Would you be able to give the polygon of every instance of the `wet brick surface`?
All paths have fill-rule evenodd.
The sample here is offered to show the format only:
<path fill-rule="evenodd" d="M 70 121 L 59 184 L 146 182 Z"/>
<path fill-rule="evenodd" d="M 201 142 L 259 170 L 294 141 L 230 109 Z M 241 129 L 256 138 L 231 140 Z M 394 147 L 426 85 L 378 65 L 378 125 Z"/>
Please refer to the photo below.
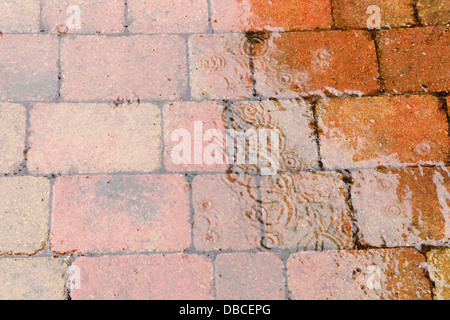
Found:
<path fill-rule="evenodd" d="M 166 0 L 10 0 L 0 2 L 0 241 L 0 299 L 253 299 L 257 300 L 330 299 L 449 299 L 450 198 L 449 119 L 449 0 Z"/>

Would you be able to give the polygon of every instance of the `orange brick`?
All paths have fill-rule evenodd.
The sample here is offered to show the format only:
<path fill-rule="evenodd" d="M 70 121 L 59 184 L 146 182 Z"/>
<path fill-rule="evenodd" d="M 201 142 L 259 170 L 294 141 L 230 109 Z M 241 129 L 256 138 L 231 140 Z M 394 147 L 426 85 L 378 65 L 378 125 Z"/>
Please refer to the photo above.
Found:
<path fill-rule="evenodd" d="M 440 109 L 441 105 L 437 98 L 430 96 L 397 96 L 395 97 L 375 97 L 334 99 L 321 101 L 317 107 L 319 120 L 321 153 L 325 167 L 330 168 L 352 168 L 428 164 L 436 164 L 448 161 L 450 142 L 448 136 L 448 125 L 445 111 Z"/>
<path fill-rule="evenodd" d="M 65 254 L 70 252 L 87 253 L 122 252 L 181 251 L 190 246 L 191 236 L 189 220 L 190 214 L 188 196 L 188 185 L 183 176 L 173 175 L 158 176 L 148 175 L 134 175 L 132 176 L 85 176 L 63 177 L 58 178 L 54 185 L 51 248 L 53 252 Z M 160 199 L 166 199 L 163 203 Z"/>
<path fill-rule="evenodd" d="M 173 0 L 169 1 L 147 0 L 127 0 L 129 28 L 130 32 L 145 33 L 198 33 L 207 32 L 208 28 L 208 7 L 207 0 Z"/>
<path fill-rule="evenodd" d="M 382 250 L 340 251 L 318 252 L 300 252 L 291 256 L 288 261 L 288 283 L 293 299 L 322 300 L 431 300 L 431 294 L 430 285 L 425 275 L 425 259 L 416 249 L 384 249 Z"/>
<path fill-rule="evenodd" d="M 379 87 L 377 61 L 375 47 L 368 32 L 360 31 L 332 31 L 330 32 L 300 33 L 282 33 L 265 40 L 261 39 L 255 39 L 256 43 L 253 48 L 256 85 L 257 91 L 265 97 L 275 97 L 322 96 L 326 94 L 339 95 L 344 93 L 362 95 L 376 93 Z"/>
<path fill-rule="evenodd" d="M 84 257 L 77 259 L 73 264 L 80 269 L 80 289 L 72 289 L 70 295 L 73 300 L 123 300 L 127 299 L 134 300 L 212 300 L 212 288 L 213 268 L 210 260 L 202 256 L 177 254 L 175 255 L 153 255 L 109 256 L 88 258 Z"/>
<path fill-rule="evenodd" d="M 448 46 L 450 42 L 450 34 L 447 27 L 428 27 L 426 28 L 410 28 L 382 31 L 378 39 L 380 56 L 381 74 L 384 79 L 386 90 L 390 93 L 421 92 L 437 92 L 450 90 L 450 72 L 447 67 L 450 63 L 450 57 L 447 53 Z"/>
<path fill-rule="evenodd" d="M 26 131 L 26 118 L 25 109 L 22 105 L 6 103 L 2 103 L 0 106 L 0 173 L 7 174 L 12 174 L 20 170 L 20 166 L 24 158 L 25 139 Z"/>
<path fill-rule="evenodd" d="M 442 168 L 398 169 L 372 171 L 372 170 L 356 172 L 352 174 L 354 181 L 352 189 L 352 202 L 355 209 L 355 218 L 359 231 L 359 239 L 364 244 L 375 246 L 419 246 L 424 244 L 437 246 L 450 244 L 450 208 L 447 201 L 450 190 L 450 175 L 447 167 Z"/>
<path fill-rule="evenodd" d="M 244 250 L 258 247 L 260 243 L 260 225 L 257 218 L 257 193 L 255 181 L 253 177 L 247 175 L 239 177 L 232 175 L 203 175 L 195 177 L 193 184 L 194 229 L 194 244 L 197 249 L 205 251 L 216 250 L 225 250 L 229 249 L 238 250 Z"/>
<path fill-rule="evenodd" d="M 402 27 L 415 25 L 414 13 L 412 0 L 339 0 L 332 0 L 333 10 L 333 14 L 335 22 L 335 26 L 339 28 L 350 29 L 364 29 L 368 28 L 368 21 L 371 17 L 373 10 L 368 10 L 370 6 L 378 6 L 380 10 L 380 27 Z"/>
<path fill-rule="evenodd" d="M 161 119 L 159 107 L 151 104 L 136 104 L 117 106 L 106 104 L 37 104 L 31 112 L 31 124 L 29 142 L 31 148 L 28 153 L 28 168 L 31 172 L 41 174 L 97 173 L 114 172 L 148 172 L 161 168 Z"/>
<path fill-rule="evenodd" d="M 248 44 L 245 35 L 239 34 L 229 34 L 219 35 L 194 35 L 189 38 L 189 48 L 191 63 L 191 94 L 194 99 L 230 99 L 247 98 L 251 96 L 252 92 L 252 80 L 251 76 Z"/>
<path fill-rule="evenodd" d="M 124 30 L 124 24 L 125 20 L 124 13 L 125 4 L 124 0 L 47 0 L 43 1 L 42 16 L 43 23 L 45 30 L 54 33 L 110 33 L 118 33 Z M 79 12 L 80 24 L 79 29 L 75 28 L 76 16 Z"/>
<path fill-rule="evenodd" d="M 192 102 L 175 102 L 165 105 L 163 115 L 164 119 L 165 153 L 164 157 L 166 169 L 170 171 L 220 171 L 225 172 L 228 167 L 223 150 L 224 144 L 226 126 L 225 109 L 221 104 L 214 102 L 204 102 L 200 103 Z M 210 130 L 217 130 L 222 136 L 221 142 L 212 137 L 204 141 L 208 136 Z M 217 163 L 209 163 L 217 156 Z M 202 135 L 195 133 L 196 128 L 201 131 Z M 213 152 L 208 149 L 211 146 L 216 146 Z M 184 152 L 190 153 L 190 157 L 185 157 Z M 198 146 L 202 146 L 197 153 Z M 178 163 L 186 160 L 187 163 Z M 216 156 L 215 151 L 219 151 Z M 178 148 L 183 147 L 182 151 Z M 178 130 L 186 131 L 184 133 Z"/>
<path fill-rule="evenodd" d="M 270 253 L 259 253 L 255 254 L 247 253 L 232 253 L 228 254 L 222 254 L 218 256 L 215 262 L 216 286 L 217 299 L 222 300 L 282 300 L 285 296 L 285 282 L 283 274 L 283 264 L 280 258 L 276 254 Z"/>
<path fill-rule="evenodd" d="M 262 222 L 265 227 L 265 233 L 264 246 L 271 248 L 281 248 L 314 250 L 351 248 L 353 244 L 350 212 L 345 197 L 345 186 L 340 175 L 336 173 L 302 173 L 298 174 L 284 173 L 271 177 L 263 178 L 261 184 Z"/>
<path fill-rule="evenodd" d="M 212 8 L 212 20 L 214 29 L 221 32 L 238 31 L 262 31 L 266 30 L 273 31 L 309 30 L 316 29 L 327 29 L 331 28 L 332 21 L 331 16 L 331 6 L 329 0 L 280 0 L 276 1 L 256 0 L 243 1 L 239 0 L 213 0 L 211 4 Z"/>
<path fill-rule="evenodd" d="M 445 25 L 450 23 L 450 0 L 418 0 L 417 3 L 418 14 L 420 22 L 425 25 Z"/>
<path fill-rule="evenodd" d="M 179 36 L 173 35 L 148 36 L 144 35 L 108 37 L 91 36 L 67 37 L 62 40 L 61 51 L 61 61 L 63 77 L 61 92 L 62 97 L 67 100 L 84 101 L 99 100 L 113 101 L 117 99 L 163 100 L 171 100 L 180 98 L 187 91 L 187 77 L 185 47 L 185 40 Z"/>
<path fill-rule="evenodd" d="M 0 38 L 0 55 L 1 59 L 0 78 L 0 100 L 19 101 L 39 100 L 39 101 L 56 99 L 58 91 L 58 69 L 57 65 L 58 51 L 58 41 L 55 37 L 47 35 L 5 35 Z"/>
<path fill-rule="evenodd" d="M 439 249 L 433 249 L 427 252 L 427 261 L 429 268 L 430 279 L 434 282 L 435 286 L 433 289 L 434 295 L 435 300 L 450 300 L 450 268 L 449 270 L 450 262 L 450 249 L 446 248 L 441 248 Z"/>

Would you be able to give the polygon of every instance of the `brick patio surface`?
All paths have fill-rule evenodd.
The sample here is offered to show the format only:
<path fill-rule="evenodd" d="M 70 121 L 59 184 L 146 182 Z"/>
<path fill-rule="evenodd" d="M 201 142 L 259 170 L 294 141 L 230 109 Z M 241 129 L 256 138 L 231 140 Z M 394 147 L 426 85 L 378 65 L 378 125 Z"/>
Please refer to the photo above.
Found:
<path fill-rule="evenodd" d="M 89 0 L 0 0 L 0 233 L 0 299 L 195 299 L 202 300 L 387 299 L 450 300 L 450 0 Z"/>

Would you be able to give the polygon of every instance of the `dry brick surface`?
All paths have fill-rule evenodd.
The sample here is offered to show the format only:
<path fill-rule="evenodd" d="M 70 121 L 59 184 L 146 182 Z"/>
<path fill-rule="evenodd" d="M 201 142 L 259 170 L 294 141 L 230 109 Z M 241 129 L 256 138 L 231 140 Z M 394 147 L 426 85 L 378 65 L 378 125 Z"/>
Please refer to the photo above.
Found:
<path fill-rule="evenodd" d="M 271 0 L 125 0 L 9 0 L 0 2 L 0 271 L 0 299 L 450 299 L 450 213 L 449 104 L 449 0 Z M 266 129 L 278 132 L 277 137 L 259 137 L 259 141 L 280 148 L 279 156 L 264 154 L 264 144 L 257 144 L 255 151 L 267 158 L 255 163 L 227 163 L 222 143 L 227 129 L 246 131 Z M 235 144 L 235 159 L 252 156 L 250 150 L 238 151 L 250 141 Z M 378 9 L 381 29 L 368 30 Z M 263 174 L 275 169 L 276 175 Z"/>

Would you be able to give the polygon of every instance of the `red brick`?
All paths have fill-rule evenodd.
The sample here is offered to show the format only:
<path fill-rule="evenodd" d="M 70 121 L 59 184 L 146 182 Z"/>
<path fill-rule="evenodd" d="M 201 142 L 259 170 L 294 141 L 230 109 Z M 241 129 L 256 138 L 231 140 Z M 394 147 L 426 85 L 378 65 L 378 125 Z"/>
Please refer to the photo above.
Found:
<path fill-rule="evenodd" d="M 260 245 L 260 227 L 257 218 L 257 192 L 254 178 L 250 176 L 220 175 L 205 175 L 195 177 L 193 184 L 194 229 L 194 244 L 197 249 L 206 251 L 215 250 L 225 250 L 229 249 L 238 250 L 252 249 Z"/>
<path fill-rule="evenodd" d="M 141 35 L 137 36 L 115 37 L 84 36 L 64 38 L 62 42 L 61 54 L 63 81 L 61 92 L 64 99 L 81 101 L 94 100 L 138 99 L 142 100 L 159 99 L 169 100 L 180 98 L 185 92 L 187 88 L 187 82 L 185 48 L 185 40 L 178 36 L 172 35 L 150 36 Z"/>
<path fill-rule="evenodd" d="M 2 69 L 0 67 L 0 100 L 14 100 L 18 101 L 33 100 L 48 100 L 56 98 L 58 89 L 58 70 L 57 66 L 58 50 L 58 42 L 56 38 L 48 35 L 5 35 L 0 38 L 0 52 Z"/>
<path fill-rule="evenodd" d="M 421 23 L 425 25 L 445 25 L 450 23 L 450 0 L 418 0 L 417 3 L 418 16 Z"/>
<path fill-rule="evenodd" d="M 332 0 L 333 10 L 333 14 L 336 28 L 355 29 L 364 29 L 368 28 L 368 21 L 371 17 L 373 10 L 369 11 L 371 13 L 367 13 L 370 6 L 378 6 L 380 9 L 380 23 L 381 27 L 402 27 L 415 25 L 413 2 L 412 0 Z"/>
<path fill-rule="evenodd" d="M 26 131 L 26 111 L 24 107 L 18 104 L 2 103 L 0 106 L 0 173 L 11 174 L 20 170 L 20 166 L 24 158 L 25 139 Z"/>
<path fill-rule="evenodd" d="M 246 1 L 238 0 L 212 0 L 212 16 L 213 28 L 219 32 L 240 31 L 282 31 L 301 30 L 324 29 L 330 29 L 332 24 L 330 0 L 280 0 L 276 1 L 256 0 L 250 0 Z"/>
<path fill-rule="evenodd" d="M 43 23 L 45 30 L 54 33 L 118 33 L 124 31 L 124 24 L 125 20 L 124 13 L 125 4 L 124 0 L 48 0 L 43 1 L 42 16 Z M 80 10 L 80 29 L 71 28 L 75 21 L 74 16 L 77 12 L 71 6 L 77 6 Z"/>
<path fill-rule="evenodd" d="M 228 168 L 223 150 L 224 144 L 226 126 L 225 109 L 221 104 L 214 102 L 176 102 L 165 105 L 163 114 L 164 120 L 165 158 L 165 166 L 168 171 L 220 171 L 224 172 Z M 184 153 L 179 151 L 178 148 L 185 145 L 190 150 L 191 154 L 189 161 L 185 164 L 176 164 L 183 159 Z M 210 130 L 217 130 L 222 135 L 222 139 L 216 139 L 213 137 L 204 142 L 202 138 L 207 138 Z M 207 150 L 211 145 L 216 146 L 215 151 L 221 150 L 217 155 L 217 162 L 210 164 L 208 163 L 216 154 Z M 188 130 L 190 137 L 179 138 L 177 134 L 176 130 Z M 198 138 L 194 131 L 195 126 L 202 129 L 202 135 Z M 197 154 L 202 156 L 201 161 L 195 157 L 197 144 L 202 147 Z M 172 141 L 172 135 L 174 135 L 174 139 Z M 195 143 L 198 139 L 200 143 Z M 196 161 L 201 162 L 196 165 Z"/>
<path fill-rule="evenodd" d="M 421 92 L 437 92 L 450 90 L 450 72 L 447 67 L 450 63 L 450 57 L 447 53 L 448 46 L 450 42 L 450 35 L 447 28 L 443 27 L 428 27 L 426 28 L 410 28 L 382 31 L 379 36 L 378 41 L 379 45 L 381 73 L 385 83 L 386 90 L 390 93 Z"/>
<path fill-rule="evenodd" d="M 326 94 L 339 95 L 344 93 L 362 95 L 376 93 L 379 87 L 377 62 L 375 46 L 368 32 L 360 31 L 332 31 L 328 32 L 302 33 L 285 33 L 273 35 L 267 39 L 254 39 L 255 44 L 253 48 L 256 85 L 257 91 L 265 97 L 292 97 L 317 95 L 322 96 Z"/>
<path fill-rule="evenodd" d="M 79 258 L 73 264 L 79 268 L 81 277 L 80 290 L 72 289 L 70 295 L 73 300 L 122 300 L 126 299 L 133 300 L 212 300 L 212 286 L 213 270 L 211 261 L 203 256 L 174 254 L 176 255 L 155 255 L 107 256 L 90 258 L 86 257 Z"/>
<path fill-rule="evenodd" d="M 265 246 L 271 248 L 298 248 L 311 250 L 330 249 L 344 249 L 353 247 L 351 219 L 350 212 L 345 197 L 345 186 L 341 175 L 334 173 L 305 173 L 298 174 L 285 173 L 270 177 L 263 178 L 261 185 L 262 220 L 265 227 Z"/>
<path fill-rule="evenodd" d="M 147 33 L 200 33 L 208 31 L 208 5 L 206 0 L 173 0 L 169 1 L 147 0 L 128 0 L 128 14 L 129 28 L 130 32 Z"/>
<path fill-rule="evenodd" d="M 217 299 L 222 300 L 282 300 L 285 296 L 285 282 L 283 272 L 283 264 L 280 258 L 276 254 L 270 253 L 259 253 L 255 254 L 247 253 L 232 253 L 230 254 L 222 254 L 218 256 L 215 263 L 216 285 L 216 289 Z"/>
<path fill-rule="evenodd" d="M 447 167 L 440 168 L 400 169 L 371 171 L 362 171 L 353 173 L 354 184 L 352 188 L 352 200 L 355 211 L 355 218 L 359 231 L 359 240 L 364 244 L 375 246 L 418 246 L 424 244 L 437 246 L 450 244 L 450 208 L 448 202 L 448 197 L 450 190 L 450 175 Z"/>
<path fill-rule="evenodd" d="M 132 176 L 85 176 L 61 177 L 56 180 L 54 188 L 51 247 L 53 252 L 61 253 L 76 252 L 82 253 L 91 252 L 127 252 L 160 251 L 181 251 L 190 246 L 191 236 L 189 220 L 190 214 L 188 196 L 188 185 L 183 176 L 173 175 L 158 176 L 148 175 L 134 175 Z"/>
<path fill-rule="evenodd" d="M 449 160 L 450 142 L 448 136 L 448 125 L 445 112 L 441 108 L 441 104 L 436 97 L 424 95 L 426 96 L 410 96 L 351 98 L 324 100 L 320 101 L 317 107 L 317 112 L 319 119 L 321 153 L 324 166 L 328 168 L 362 168 L 384 166 L 392 166 L 426 164 L 438 164 Z"/>
<path fill-rule="evenodd" d="M 8 0 L 0 2 L 0 12 L 2 13 L 2 17 L 0 21 L 0 32 L 4 33 L 17 32 L 39 32 L 40 6 L 40 1 L 36 0 Z"/>
<path fill-rule="evenodd" d="M 302 252 L 292 255 L 288 261 L 288 283 L 293 299 L 332 300 L 427 300 L 431 299 L 430 285 L 425 275 L 425 259 L 416 249 L 388 249 L 383 250 L 340 251 L 320 252 Z"/>
<path fill-rule="evenodd" d="M 29 142 L 31 148 L 28 153 L 28 168 L 31 172 L 40 174 L 59 173 L 65 174 L 76 173 L 131 172 L 133 171 L 144 172 L 153 171 L 161 166 L 161 155 L 160 151 L 161 137 L 161 121 L 160 110 L 154 105 L 149 104 L 116 106 L 105 104 L 66 104 L 37 104 L 31 112 L 31 124 Z"/>
<path fill-rule="evenodd" d="M 312 124 L 313 120 L 311 105 L 303 101 L 291 99 L 293 100 L 285 100 L 247 101 L 234 103 L 230 109 L 231 128 L 239 132 L 249 132 L 249 130 L 253 130 L 257 131 L 261 129 L 278 130 L 278 135 L 280 140 L 279 147 L 279 157 L 275 156 L 272 158 L 277 161 L 276 168 L 260 160 L 258 166 L 258 172 L 262 167 L 276 171 L 293 170 L 306 170 L 318 167 L 318 157 L 313 128 Z M 241 168 L 249 167 L 251 170 L 251 164 L 243 165 L 239 164 L 235 158 L 235 163 Z M 269 149 L 270 143 L 266 146 L 258 145 L 258 151 L 266 152 L 260 148 L 262 147 Z M 246 149 L 248 155 L 249 145 L 247 141 Z M 269 136 L 273 133 L 268 133 Z"/>
<path fill-rule="evenodd" d="M 194 35 L 189 38 L 189 47 L 191 63 L 191 75 L 190 79 L 191 85 L 191 94 L 193 98 L 198 99 L 208 98 L 213 99 L 228 99 L 247 98 L 251 96 L 252 92 L 252 81 L 250 69 L 249 50 L 248 43 L 245 35 L 239 34 L 225 34 L 219 35 Z"/>

